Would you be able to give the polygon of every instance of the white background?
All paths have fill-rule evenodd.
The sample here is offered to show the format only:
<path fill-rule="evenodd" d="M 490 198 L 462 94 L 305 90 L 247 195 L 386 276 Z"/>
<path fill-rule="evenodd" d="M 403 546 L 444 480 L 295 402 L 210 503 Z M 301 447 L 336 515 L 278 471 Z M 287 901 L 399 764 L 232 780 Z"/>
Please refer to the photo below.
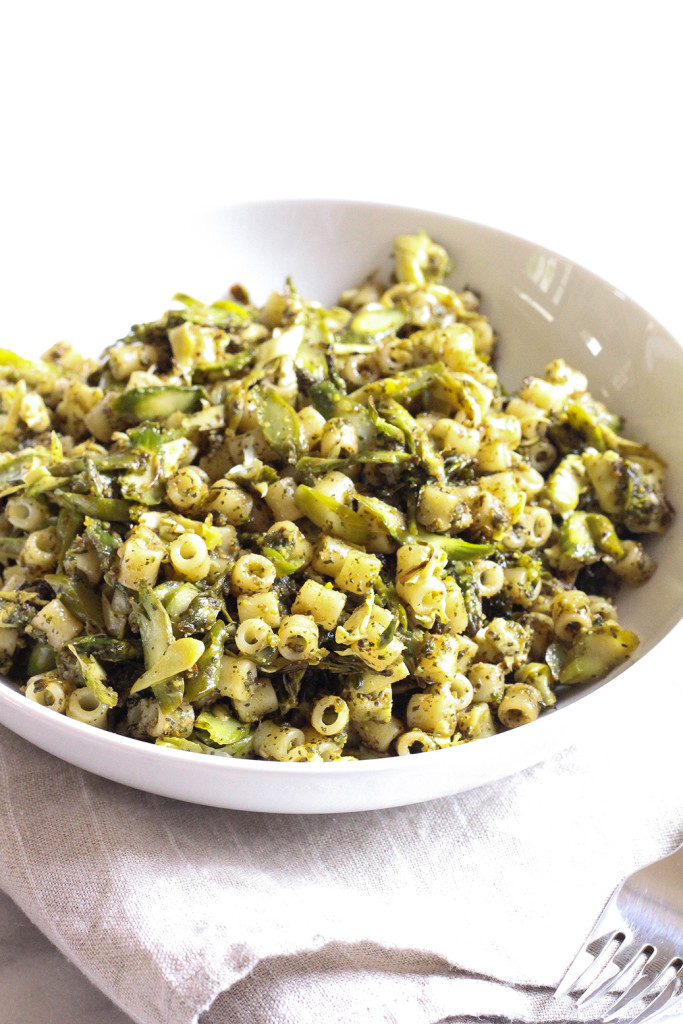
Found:
<path fill-rule="evenodd" d="M 678 3 L 546 2 L 359 3 L 157 3 L 139 2 L 24 4 L 3 18 L 0 288 L 11 331 L 0 343 L 21 349 L 21 316 L 31 319 L 31 297 L 47 282 L 78 290 L 69 276 L 69 254 L 113 222 L 130 226 L 131 246 L 142 244 L 135 232 L 135 210 L 162 205 L 171 217 L 189 200 L 210 204 L 249 198 L 316 196 L 363 198 L 439 209 L 528 237 L 589 267 L 631 296 L 683 339 L 681 296 L 683 205 L 681 201 L 681 39 Z M 0 989 L 0 1024 L 112 1022 L 123 1019 L 45 947 L 32 928 L 0 900 Z M 45 322 L 46 345 L 55 340 L 56 325 Z"/>

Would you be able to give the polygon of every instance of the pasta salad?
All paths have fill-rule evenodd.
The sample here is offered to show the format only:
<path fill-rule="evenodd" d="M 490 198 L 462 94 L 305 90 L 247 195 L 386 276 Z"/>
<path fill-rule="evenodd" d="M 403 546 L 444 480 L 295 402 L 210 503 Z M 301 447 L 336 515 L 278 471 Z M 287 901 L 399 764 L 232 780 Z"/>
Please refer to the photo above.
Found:
<path fill-rule="evenodd" d="M 664 491 L 664 463 L 648 446 L 622 436 L 623 422 L 590 394 L 586 377 L 557 358 L 508 395 L 493 368 L 497 338 L 472 290 L 455 291 L 445 284 L 451 267 L 447 252 L 423 233 L 395 238 L 393 278 L 387 285 L 374 276 L 343 294 L 333 309 L 302 297 L 291 280 L 259 308 L 240 284 L 211 306 L 183 294 L 161 319 L 135 326 L 97 359 L 84 358 L 61 342 L 36 363 L 0 349 L 0 669 L 48 711 L 148 742 L 212 755 L 285 761 L 329 761 L 411 754 L 459 745 L 531 722 L 556 703 L 556 690 L 603 677 L 630 656 L 638 636 L 619 624 L 614 597 L 619 584 L 641 585 L 656 568 L 641 539 L 666 529 L 674 513 Z"/>

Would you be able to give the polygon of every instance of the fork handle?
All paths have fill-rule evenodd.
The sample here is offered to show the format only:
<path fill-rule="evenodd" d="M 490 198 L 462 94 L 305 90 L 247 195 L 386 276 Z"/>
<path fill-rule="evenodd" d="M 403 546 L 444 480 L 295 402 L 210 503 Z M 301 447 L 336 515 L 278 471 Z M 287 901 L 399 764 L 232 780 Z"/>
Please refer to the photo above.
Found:
<path fill-rule="evenodd" d="M 651 900 L 667 909 L 674 905 L 683 907 L 683 843 L 677 849 L 654 864 L 637 873 L 645 884 L 645 889 Z M 629 880 L 624 884 L 628 887 Z"/>

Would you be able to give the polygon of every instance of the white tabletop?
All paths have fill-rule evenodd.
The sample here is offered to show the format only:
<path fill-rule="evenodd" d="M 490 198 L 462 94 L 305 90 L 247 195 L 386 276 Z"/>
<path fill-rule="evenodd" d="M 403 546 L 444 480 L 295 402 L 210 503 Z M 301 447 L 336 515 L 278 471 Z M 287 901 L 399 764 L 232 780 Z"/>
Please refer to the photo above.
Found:
<path fill-rule="evenodd" d="M 6 25 L 2 75 L 3 95 L 12 99 L 3 117 L 5 146 L 1 252 L 5 302 L 12 302 L 12 285 L 31 274 L 32 257 L 43 233 L 68 232 L 69 224 L 96 217 L 101 204 L 118 209 L 191 198 L 214 204 L 243 198 L 321 196 L 374 199 L 443 210 L 533 239 L 589 267 L 635 299 L 679 337 L 683 338 L 680 243 L 683 236 L 680 123 L 682 80 L 677 5 L 654 1 L 645 6 L 619 3 L 438 3 L 415 5 L 376 3 L 253 5 L 253 15 L 224 4 L 123 3 L 110 7 L 70 3 L 16 6 Z M 129 1020 L 72 967 L 4 896 L 0 897 L 0 1024 L 123 1024 Z"/>

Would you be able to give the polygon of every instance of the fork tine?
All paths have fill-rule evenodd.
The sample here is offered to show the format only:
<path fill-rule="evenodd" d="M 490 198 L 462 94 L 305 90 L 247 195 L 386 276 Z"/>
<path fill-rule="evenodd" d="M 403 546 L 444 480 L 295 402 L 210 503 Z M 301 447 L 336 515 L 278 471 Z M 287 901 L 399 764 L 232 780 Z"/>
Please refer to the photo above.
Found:
<path fill-rule="evenodd" d="M 632 1020 L 631 1024 L 643 1024 L 647 1021 L 651 1022 L 659 1018 L 666 1012 L 680 1002 L 683 1004 L 683 991 L 680 989 L 676 995 L 676 989 L 681 976 L 679 972 L 664 988 L 640 1014 Z"/>
<path fill-rule="evenodd" d="M 660 976 L 659 973 L 652 977 L 643 974 L 639 974 L 624 992 L 613 1004 L 609 1011 L 603 1018 L 604 1024 L 616 1019 L 622 1010 L 626 1010 L 634 1005 L 640 998 L 644 998 L 655 986 Z"/>
<path fill-rule="evenodd" d="M 615 891 L 586 942 L 568 968 L 555 993 L 556 998 L 578 991 L 577 1005 L 585 1006 L 619 986 L 626 990 L 617 995 L 603 1020 L 605 1024 L 616 1021 L 625 1011 L 631 1014 L 631 1024 L 643 1024 L 660 1018 L 674 1007 L 683 1006 L 683 950 L 676 949 L 683 925 L 683 889 L 681 885 L 683 862 L 683 844 L 673 853 L 634 872 Z"/>
<path fill-rule="evenodd" d="M 555 992 L 555 998 L 560 998 L 579 986 L 579 982 L 587 975 L 591 976 L 591 981 L 606 967 L 612 956 L 606 957 L 606 952 L 620 935 L 626 938 L 622 919 L 616 908 L 616 900 L 623 886 L 619 886 L 607 904 L 581 949 L 563 977 Z M 592 954 L 588 952 L 591 947 L 598 945 Z"/>
<path fill-rule="evenodd" d="M 599 961 L 604 958 L 604 954 L 614 940 L 617 933 L 612 933 L 600 935 L 598 925 L 602 922 L 598 922 L 592 934 L 584 944 L 560 982 L 554 994 L 554 998 L 560 998 L 570 993 L 586 975 L 590 973 Z M 588 948 L 595 943 L 600 940 L 601 944 L 597 952 L 593 954 L 588 953 Z M 605 961 L 600 968 L 600 973 L 606 965 Z"/>
<path fill-rule="evenodd" d="M 619 1016 L 620 1012 L 629 1008 L 639 999 L 643 998 L 654 988 L 658 985 L 676 961 L 669 961 L 660 969 L 652 970 L 654 963 L 651 959 L 644 965 L 643 969 L 628 987 L 614 1003 L 603 1019 L 605 1024 Z M 662 991 L 667 991 L 672 986 L 669 998 L 677 985 L 677 976 L 674 976 Z M 653 1015 L 656 1011 L 652 1009 L 654 1003 L 658 1000 L 662 993 L 659 993 L 645 1011 Z M 650 966 L 650 971 L 646 970 Z"/>
<path fill-rule="evenodd" d="M 587 1005 L 607 992 L 623 978 L 634 966 L 638 959 L 652 947 L 632 940 L 623 943 L 615 953 L 611 962 L 617 966 L 618 970 L 603 980 L 601 980 L 605 965 L 598 975 L 576 1001 L 578 1005 Z M 648 959 L 641 966 L 641 972 L 654 954 L 654 950 L 647 955 Z"/>

